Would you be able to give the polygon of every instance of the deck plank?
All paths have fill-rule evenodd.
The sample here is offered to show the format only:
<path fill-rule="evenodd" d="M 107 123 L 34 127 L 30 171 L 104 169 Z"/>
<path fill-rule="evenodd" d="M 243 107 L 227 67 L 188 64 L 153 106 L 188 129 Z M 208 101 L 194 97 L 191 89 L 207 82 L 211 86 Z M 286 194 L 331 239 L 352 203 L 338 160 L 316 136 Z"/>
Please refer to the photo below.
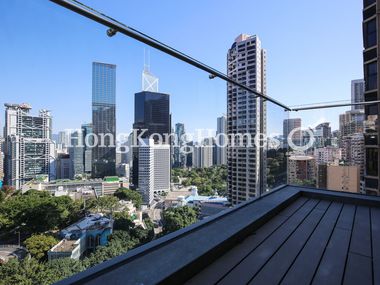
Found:
<path fill-rule="evenodd" d="M 342 210 L 343 204 L 334 202 L 330 207 L 303 249 L 285 276 L 281 283 L 291 285 L 299 283 L 304 284 L 310 284 L 317 269 L 323 254 L 339 216 Z"/>
<path fill-rule="evenodd" d="M 229 251 L 185 283 L 188 284 L 211 284 L 216 282 L 223 277 L 223 275 L 231 269 L 237 264 L 251 251 L 259 245 L 290 217 L 304 205 L 309 199 L 304 197 L 300 197 L 285 209 L 261 227 L 252 235 L 248 237 L 240 244 L 236 245 L 233 249 Z"/>
<path fill-rule="evenodd" d="M 372 261 L 369 257 L 353 253 L 350 252 L 348 256 L 347 264 L 345 272 L 344 280 L 343 285 L 368 285 L 373 284 L 372 279 Z"/>
<path fill-rule="evenodd" d="M 244 259 L 219 282 L 221 284 L 246 284 L 251 278 L 281 246 L 286 240 L 308 216 L 318 204 L 319 200 L 309 200 L 305 205 L 292 216 L 257 248 Z"/>
<path fill-rule="evenodd" d="M 281 280 L 288 270 L 313 233 L 328 211 L 331 220 L 330 212 L 331 212 L 329 207 L 331 203 L 323 200 L 302 223 L 297 229 L 266 264 L 250 282 L 249 284 L 279 284 Z M 340 211 L 340 206 L 336 205 L 332 208 L 337 213 L 333 214 L 337 217 Z M 302 284 L 306 284 L 303 279 L 298 278 L 298 282 Z M 276 271 L 272 269 L 276 267 Z"/>
<path fill-rule="evenodd" d="M 340 284 L 343 279 L 345 264 L 349 248 L 352 227 L 355 215 L 355 207 L 345 204 L 343 208 L 328 244 L 314 277 L 312 283 L 317 285 L 322 284 L 327 285 L 332 284 L 330 285 Z"/>
<path fill-rule="evenodd" d="M 380 208 L 371 208 L 371 226 L 372 232 L 371 230 L 372 238 L 372 248 L 373 262 L 373 266 L 374 284 L 380 284 Z"/>
<path fill-rule="evenodd" d="M 358 205 L 355 217 L 354 224 L 349 251 L 358 254 L 366 256 L 372 258 L 371 246 L 371 242 L 370 219 L 370 214 L 369 207 L 359 206 Z"/>
<path fill-rule="evenodd" d="M 337 222 L 336 227 L 339 228 L 349 230 L 351 231 L 352 229 L 354 218 L 356 206 L 352 204 L 344 204 L 341 215 L 340 216 Z"/>

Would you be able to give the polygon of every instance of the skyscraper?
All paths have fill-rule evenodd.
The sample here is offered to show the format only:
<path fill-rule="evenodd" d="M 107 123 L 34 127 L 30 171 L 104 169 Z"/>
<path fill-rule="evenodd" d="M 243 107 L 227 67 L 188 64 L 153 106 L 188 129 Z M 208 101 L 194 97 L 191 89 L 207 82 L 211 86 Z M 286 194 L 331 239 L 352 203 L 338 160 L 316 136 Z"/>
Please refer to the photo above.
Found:
<path fill-rule="evenodd" d="M 227 164 L 227 149 L 226 145 L 227 141 L 226 142 L 227 128 L 227 119 L 225 115 L 222 116 L 217 118 L 217 130 L 216 134 L 217 138 L 216 155 L 216 164 L 219 165 L 223 165 Z"/>
<path fill-rule="evenodd" d="M 165 140 L 165 134 L 171 134 L 170 111 L 170 107 L 169 94 L 154 92 L 143 91 L 135 94 L 135 119 L 133 127 L 137 132 L 139 134 L 144 133 L 139 137 L 147 139 L 153 134 L 162 135 L 164 144 L 170 144 L 170 140 Z M 135 187 L 138 187 L 139 180 L 138 147 L 134 147 L 133 154 L 132 181 Z M 152 138 L 157 142 L 159 137 Z"/>
<path fill-rule="evenodd" d="M 60 149 L 65 150 L 69 144 L 69 136 L 68 131 L 60 131 L 58 134 L 57 144 L 60 145 Z"/>
<path fill-rule="evenodd" d="M 363 133 L 363 125 L 365 116 L 363 110 L 357 109 L 355 110 L 351 110 L 339 115 L 339 127 L 340 135 L 341 137 L 348 136 L 349 136 L 356 133 Z"/>
<path fill-rule="evenodd" d="M 102 178 L 106 176 L 113 176 L 116 172 L 115 168 L 116 152 L 115 140 L 116 138 L 116 112 L 115 108 L 116 102 L 116 65 L 103 63 L 94 62 L 92 66 L 92 117 L 93 133 L 98 139 L 98 144 L 92 148 L 92 158 L 93 162 L 92 169 L 92 176 L 95 178 Z"/>
<path fill-rule="evenodd" d="M 316 126 L 314 130 L 315 146 L 318 147 L 324 147 L 330 145 L 331 145 L 331 138 L 332 136 L 330 122 L 325 122 Z"/>
<path fill-rule="evenodd" d="M 175 126 L 175 130 L 176 140 L 174 148 L 174 167 L 184 167 L 186 164 L 186 154 L 182 153 L 180 148 L 185 146 L 186 142 L 184 138 L 185 134 L 185 128 L 184 124 L 178 122 Z"/>
<path fill-rule="evenodd" d="M 4 140 L 1 136 L 0 139 L 0 180 L 1 186 L 4 178 L 4 148 L 3 150 L 4 146 Z"/>
<path fill-rule="evenodd" d="M 84 147 L 83 155 L 84 167 L 84 173 L 89 174 L 91 174 L 92 170 L 92 150 L 93 140 L 90 135 L 91 134 L 93 133 L 93 128 L 92 124 L 82 124 L 81 128 Z M 87 138 L 87 143 L 86 140 L 86 136 Z"/>
<path fill-rule="evenodd" d="M 289 119 L 285 119 L 283 122 L 283 132 L 284 146 L 287 147 L 288 145 L 288 137 L 289 135 L 294 129 L 301 128 L 301 118 L 293 118 Z M 291 138 L 294 145 L 301 145 L 302 137 L 302 132 L 301 130 L 299 131 L 295 131 Z"/>
<path fill-rule="evenodd" d="M 351 83 L 351 101 L 352 103 L 356 103 L 363 102 L 364 100 L 365 83 L 363 79 L 360 79 L 356 80 L 352 80 Z M 364 110 L 364 106 L 362 105 L 353 105 L 352 108 L 352 110 Z"/>
<path fill-rule="evenodd" d="M 193 151 L 193 167 L 196 168 L 207 168 L 213 166 L 213 147 L 212 145 L 208 145 L 202 144 L 203 145 L 198 145 L 194 146 Z"/>
<path fill-rule="evenodd" d="M 145 129 L 146 131 L 142 136 L 143 138 L 147 138 L 154 133 L 162 135 L 171 133 L 170 114 L 170 107 L 169 94 L 155 92 L 143 91 L 135 94 L 135 118 L 133 128 L 136 129 L 141 130 Z M 155 141 L 157 141 L 157 137 L 154 137 Z M 169 143 L 167 140 L 165 143 Z"/>
<path fill-rule="evenodd" d="M 380 62 L 378 58 L 378 48 L 380 45 L 380 37 L 378 37 L 378 33 L 380 30 L 380 17 L 377 12 L 380 7 L 380 0 L 365 0 L 363 10 L 363 39 L 364 47 L 363 56 L 364 74 L 365 86 L 364 101 L 371 101 L 380 100 L 379 81 L 378 71 L 380 70 Z M 365 105 L 365 150 L 366 154 L 365 179 L 365 189 L 367 194 L 378 195 L 380 194 L 379 164 L 379 147 L 380 149 L 379 138 L 380 127 L 379 124 L 379 104 Z"/>
<path fill-rule="evenodd" d="M 71 141 L 70 146 L 68 149 L 70 158 L 72 173 L 72 177 L 69 178 L 73 178 L 78 175 L 83 175 L 84 173 L 84 143 L 83 139 L 82 132 L 81 130 L 76 130 L 70 134 L 70 139 Z"/>
<path fill-rule="evenodd" d="M 228 161 L 228 183 L 229 199 L 233 205 L 247 200 L 250 198 L 260 195 L 266 188 L 266 163 L 265 154 L 262 148 L 258 148 L 254 146 L 233 146 L 230 139 L 227 149 Z M 228 52 L 227 59 L 227 73 L 229 77 L 235 79 L 236 81 L 260 92 L 266 95 L 266 52 L 261 46 L 261 42 L 258 36 L 253 36 L 241 34 L 235 40 Z M 257 133 L 261 133 L 266 134 L 266 104 L 263 100 L 232 84 L 228 83 L 227 98 L 227 115 L 228 125 L 227 130 L 228 136 L 248 133 L 254 138 Z"/>
<path fill-rule="evenodd" d="M 5 126 L 4 130 L 5 146 L 5 184 L 12 186 L 19 189 L 27 182 L 38 177 L 43 177 L 48 180 L 50 173 L 51 153 L 52 139 L 51 141 L 52 127 L 52 120 L 50 112 L 46 110 L 39 110 L 39 116 L 34 116 L 30 115 L 31 106 L 25 104 L 5 104 Z"/>
<path fill-rule="evenodd" d="M 144 144 L 138 146 L 138 160 L 139 174 L 138 179 L 139 191 L 143 198 L 143 203 L 148 205 L 152 203 L 155 194 L 161 194 L 170 190 L 170 144 L 155 144 L 153 139 L 144 139 Z"/>

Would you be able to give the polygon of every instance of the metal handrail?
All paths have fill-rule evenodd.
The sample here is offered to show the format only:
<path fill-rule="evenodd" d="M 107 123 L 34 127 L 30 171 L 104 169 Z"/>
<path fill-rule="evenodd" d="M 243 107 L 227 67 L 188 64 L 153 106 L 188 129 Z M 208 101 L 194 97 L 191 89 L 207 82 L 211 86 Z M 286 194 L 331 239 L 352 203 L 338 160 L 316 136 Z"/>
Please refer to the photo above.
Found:
<path fill-rule="evenodd" d="M 367 105 L 379 104 L 380 102 L 380 100 L 375 100 L 377 101 L 369 101 L 350 103 L 341 103 L 333 104 L 317 105 L 313 106 L 301 107 L 292 108 L 291 111 L 300 111 L 316 109 L 332 108 L 339 107 L 351 106 L 364 105 L 364 106 Z"/>

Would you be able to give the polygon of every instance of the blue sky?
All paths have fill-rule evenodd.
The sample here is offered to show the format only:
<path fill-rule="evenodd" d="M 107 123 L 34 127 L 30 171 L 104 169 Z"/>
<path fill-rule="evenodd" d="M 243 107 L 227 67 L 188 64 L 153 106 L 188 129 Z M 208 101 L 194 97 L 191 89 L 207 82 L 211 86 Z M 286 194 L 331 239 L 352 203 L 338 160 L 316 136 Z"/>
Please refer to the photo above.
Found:
<path fill-rule="evenodd" d="M 350 99 L 350 80 L 364 77 L 362 70 L 361 0 L 323 0 L 313 1 L 291 0 L 276 1 L 240 0 L 233 1 L 223 0 L 187 1 L 163 0 L 159 1 L 83 0 L 85 4 L 89 5 L 214 67 L 224 72 L 226 68 L 226 52 L 239 33 L 257 34 L 268 52 L 268 95 L 290 105 Z M 141 91 L 141 75 L 144 59 L 144 45 L 121 35 L 109 39 L 105 34 L 106 28 L 46 0 L 1 0 L 0 7 L 2 14 L 0 21 L 0 57 L 1 61 L 0 92 L 0 102 L 29 102 L 36 111 L 43 108 L 52 110 L 54 118 L 54 131 L 79 127 L 82 122 L 91 122 L 91 62 L 98 61 L 117 64 L 117 132 L 126 132 L 130 130 L 133 122 L 134 93 Z M 182 121 L 188 131 L 198 128 L 216 128 L 216 117 L 226 112 L 226 84 L 219 79 L 209 80 L 207 74 L 149 47 L 151 72 L 160 78 L 160 91 L 171 94 L 171 109 L 174 124 Z M 306 126 L 321 119 L 331 121 L 336 129 L 339 110 L 328 109 L 291 115 L 303 117 Z M 279 131 L 286 114 L 279 107 L 268 105 L 268 132 Z M 2 115 L 0 121 L 3 126 Z"/>

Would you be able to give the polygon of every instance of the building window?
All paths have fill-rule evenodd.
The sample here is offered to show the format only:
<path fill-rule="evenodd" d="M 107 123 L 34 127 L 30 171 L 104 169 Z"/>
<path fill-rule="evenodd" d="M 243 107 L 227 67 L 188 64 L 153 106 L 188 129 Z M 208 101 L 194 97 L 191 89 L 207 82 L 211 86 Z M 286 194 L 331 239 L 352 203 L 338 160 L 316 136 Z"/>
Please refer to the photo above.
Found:
<path fill-rule="evenodd" d="M 376 0 L 364 0 L 364 8 L 376 2 Z"/>
<path fill-rule="evenodd" d="M 365 76 L 366 88 L 367 92 L 369 90 L 377 89 L 377 63 L 376 61 L 366 65 Z"/>
<path fill-rule="evenodd" d="M 368 148 L 366 151 L 366 174 L 372 176 L 378 176 L 378 149 L 376 148 Z"/>
<path fill-rule="evenodd" d="M 378 180 L 376 179 L 367 179 L 369 178 L 365 179 L 365 187 L 376 189 L 378 189 Z"/>
<path fill-rule="evenodd" d="M 364 44 L 365 48 L 368 48 L 373 46 L 376 45 L 377 38 L 376 23 L 376 18 L 372 20 L 365 23 L 364 26 Z"/>
<path fill-rule="evenodd" d="M 374 145 L 376 146 L 378 144 L 377 139 L 377 135 L 375 134 L 366 134 L 365 137 L 365 145 Z"/>

